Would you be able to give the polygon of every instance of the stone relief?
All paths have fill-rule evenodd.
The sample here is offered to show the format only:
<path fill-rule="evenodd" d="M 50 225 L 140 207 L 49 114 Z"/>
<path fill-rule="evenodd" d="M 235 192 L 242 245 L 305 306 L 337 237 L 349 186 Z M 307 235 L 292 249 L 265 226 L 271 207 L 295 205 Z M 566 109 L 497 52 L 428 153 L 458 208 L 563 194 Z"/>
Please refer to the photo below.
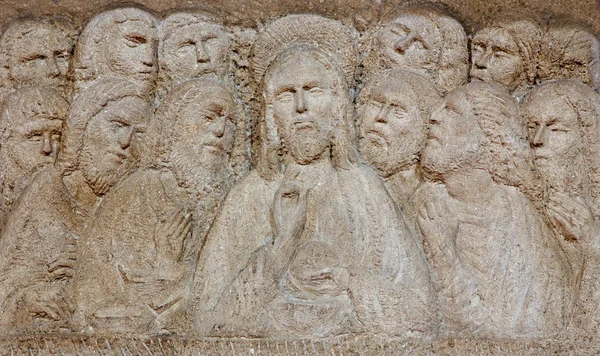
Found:
<path fill-rule="evenodd" d="M 532 86 L 535 80 L 538 57 L 542 40 L 542 32 L 541 25 L 530 15 L 513 13 L 515 14 L 504 14 L 495 19 L 492 23 L 477 30 L 471 41 L 471 66 L 470 73 L 471 79 L 478 79 L 486 82 L 499 84 L 505 86 L 519 101 L 528 89 Z"/>
<path fill-rule="evenodd" d="M 158 14 L 133 6 L 103 11 L 78 28 L 65 18 L 11 21 L 0 37 L 0 184 L 0 328 L 6 336 L 28 334 L 170 336 L 312 340 L 357 335 L 424 339 L 447 338 L 535 339 L 556 337 L 566 331 L 595 338 L 600 325 L 600 234 L 599 39 L 593 31 L 582 24 L 513 13 L 476 24 L 470 33 L 456 15 L 437 5 L 423 4 L 394 9 L 360 32 L 344 22 L 311 14 L 286 15 L 253 29 L 231 25 L 208 11 L 187 10 Z"/>
<path fill-rule="evenodd" d="M 429 76 L 441 93 L 445 94 L 467 82 L 468 76 L 469 55 L 467 48 L 467 37 L 462 25 L 448 13 L 444 10 L 433 5 L 417 5 L 403 9 L 393 20 L 384 24 L 374 34 L 371 39 L 371 43 L 365 55 L 365 62 L 367 71 L 372 73 L 385 68 L 407 68 Z"/>
<path fill-rule="evenodd" d="M 18 87 L 31 85 L 51 87 L 63 91 L 67 90 L 69 82 L 67 76 L 70 69 L 70 65 L 76 33 L 73 25 L 66 19 L 35 19 L 11 22 L 4 30 L 0 39 L 0 58 L 2 63 L 1 74 L 2 81 L 0 87 L 3 93 L 9 92 Z"/>
<path fill-rule="evenodd" d="M 168 92 L 175 86 L 187 80 L 207 76 L 212 76 L 224 80 L 228 77 L 229 66 L 230 36 L 226 28 L 219 24 L 217 19 L 207 13 L 174 13 L 165 18 L 161 23 L 159 29 L 160 40 L 158 50 L 158 60 L 161 83 Z"/>

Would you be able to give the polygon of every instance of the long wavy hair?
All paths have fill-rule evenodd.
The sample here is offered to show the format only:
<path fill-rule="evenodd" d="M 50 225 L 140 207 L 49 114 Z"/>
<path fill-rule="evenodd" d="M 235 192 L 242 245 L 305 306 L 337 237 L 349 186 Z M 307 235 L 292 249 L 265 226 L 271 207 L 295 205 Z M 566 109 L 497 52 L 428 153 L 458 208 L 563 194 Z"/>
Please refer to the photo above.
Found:
<path fill-rule="evenodd" d="M 349 89 L 344 74 L 335 62 L 332 57 L 315 47 L 304 45 L 298 45 L 290 48 L 279 54 L 268 67 L 262 81 L 263 94 L 262 119 L 258 125 L 260 148 L 257 154 L 256 168 L 262 178 L 269 180 L 276 178 L 281 172 L 281 155 L 282 143 L 275 123 L 272 105 L 273 99 L 266 90 L 266 85 L 277 67 L 299 52 L 305 56 L 320 63 L 325 67 L 333 85 L 332 91 L 335 98 L 333 111 L 338 114 L 332 118 L 333 133 L 331 145 L 331 155 L 334 167 L 341 169 L 345 169 L 356 163 L 358 159 L 358 155 L 355 144 L 356 136 L 354 124 L 355 120 L 354 107 L 351 102 Z"/>

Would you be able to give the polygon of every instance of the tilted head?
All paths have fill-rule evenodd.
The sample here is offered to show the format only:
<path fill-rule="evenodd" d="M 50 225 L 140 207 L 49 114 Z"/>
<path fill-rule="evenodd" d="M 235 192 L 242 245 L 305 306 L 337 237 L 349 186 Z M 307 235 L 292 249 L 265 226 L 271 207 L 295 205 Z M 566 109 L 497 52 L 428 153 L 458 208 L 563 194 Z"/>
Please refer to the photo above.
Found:
<path fill-rule="evenodd" d="M 425 171 L 435 179 L 440 179 L 444 176 L 458 170 L 471 169 L 487 169 L 496 182 L 519 187 L 523 186 L 535 176 L 530 149 L 526 139 L 524 126 L 521 121 L 519 109 L 515 101 L 502 86 L 479 82 L 472 82 L 449 94 L 433 112 L 430 121 L 431 125 L 426 146 L 422 155 L 422 164 Z M 531 189 L 525 185 L 525 190 Z"/>
<path fill-rule="evenodd" d="M 427 125 L 431 110 L 441 98 L 439 94 L 429 77 L 403 69 L 391 69 L 383 72 L 368 82 L 359 95 L 359 148 L 361 154 L 368 164 L 375 168 L 383 176 L 388 176 L 415 165 L 419 160 L 421 150 L 425 142 Z"/>
<path fill-rule="evenodd" d="M 135 83 L 122 79 L 107 78 L 97 81 L 90 87 L 80 92 L 73 102 L 70 114 L 67 120 L 59 161 L 67 172 L 80 169 L 89 185 L 98 195 L 105 194 L 116 182 L 129 173 L 138 161 L 141 155 L 139 151 L 139 141 L 152 115 L 152 107 L 143 90 Z"/>
<path fill-rule="evenodd" d="M 95 16 L 86 26 L 80 36 L 75 53 L 75 79 L 80 82 L 90 81 L 103 76 L 113 76 L 139 82 L 148 93 L 155 87 L 157 72 L 156 49 L 158 36 L 157 31 L 157 21 L 153 15 L 139 8 L 130 7 L 115 9 L 103 12 Z"/>
<path fill-rule="evenodd" d="M 205 176 L 207 171 L 216 173 L 221 170 L 231 171 L 231 155 L 235 140 L 238 133 L 237 127 L 242 127 L 244 118 L 243 111 L 239 103 L 224 84 L 211 79 L 193 79 L 182 84 L 173 90 L 160 105 L 146 135 L 147 145 L 153 153 L 153 164 L 158 167 L 165 167 L 172 170 L 176 175 L 180 184 L 187 185 L 195 178 L 192 173 L 198 167 Z"/>
<path fill-rule="evenodd" d="M 368 65 L 384 68 L 399 68 L 410 69 L 429 76 L 440 92 L 444 94 L 458 87 L 466 82 L 468 78 L 468 60 L 467 37 L 461 24 L 446 11 L 434 5 L 415 5 L 403 9 L 392 20 L 387 22 L 374 34 L 371 46 L 370 57 L 377 57 L 378 60 L 370 59 Z"/>
<path fill-rule="evenodd" d="M 537 60 L 542 36 L 542 32 L 539 22 L 529 15 L 513 13 L 495 17 L 494 21 L 484 26 L 476 32 L 471 42 L 471 52 L 472 64 L 470 74 L 472 78 L 505 86 L 511 92 L 519 88 L 523 89 L 533 84 L 536 76 Z"/>

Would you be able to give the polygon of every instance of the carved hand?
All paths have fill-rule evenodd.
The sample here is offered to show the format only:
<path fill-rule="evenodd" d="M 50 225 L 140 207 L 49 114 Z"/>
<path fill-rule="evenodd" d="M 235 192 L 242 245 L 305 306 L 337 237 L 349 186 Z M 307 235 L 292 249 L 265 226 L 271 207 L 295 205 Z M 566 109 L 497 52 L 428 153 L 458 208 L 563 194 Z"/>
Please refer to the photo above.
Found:
<path fill-rule="evenodd" d="M 301 188 L 294 180 L 296 176 L 286 176 L 282 181 L 274 196 L 274 199 L 271 211 L 271 222 L 275 241 L 274 244 L 282 246 L 285 242 L 300 236 L 306 223 L 307 201 L 309 190 Z"/>
<path fill-rule="evenodd" d="M 74 311 L 72 303 L 62 285 L 41 283 L 26 289 L 21 292 L 21 296 L 18 302 L 20 310 L 32 317 L 45 318 L 56 321 L 69 319 Z"/>
<path fill-rule="evenodd" d="M 77 254 L 76 256 L 77 249 L 75 244 L 68 244 L 63 247 L 61 252 L 56 256 L 47 264 L 49 276 L 50 280 L 63 280 L 70 279 L 73 275 L 74 271 L 76 267 L 77 259 Z"/>
<path fill-rule="evenodd" d="M 183 257 L 185 241 L 191 231 L 192 225 L 192 214 L 184 211 L 184 209 L 180 208 L 173 212 L 172 215 L 163 222 L 158 222 L 155 227 L 154 234 L 154 239 L 158 252 L 158 253 L 172 261 L 178 261 Z"/>
<path fill-rule="evenodd" d="M 572 197 L 565 193 L 554 193 L 549 198 L 547 207 L 547 211 L 552 223 L 563 236 L 568 240 L 588 240 L 592 237 L 588 235 L 593 231 L 594 219 L 592 211 L 581 197 Z"/>
<path fill-rule="evenodd" d="M 446 284 L 449 282 L 448 278 L 455 274 L 459 261 L 456 250 L 454 240 L 458 230 L 458 221 L 449 207 L 447 202 L 441 199 L 435 199 L 425 203 L 418 211 L 417 220 L 417 224 L 422 234 L 424 243 L 424 248 L 433 266 L 433 272 L 439 282 Z"/>

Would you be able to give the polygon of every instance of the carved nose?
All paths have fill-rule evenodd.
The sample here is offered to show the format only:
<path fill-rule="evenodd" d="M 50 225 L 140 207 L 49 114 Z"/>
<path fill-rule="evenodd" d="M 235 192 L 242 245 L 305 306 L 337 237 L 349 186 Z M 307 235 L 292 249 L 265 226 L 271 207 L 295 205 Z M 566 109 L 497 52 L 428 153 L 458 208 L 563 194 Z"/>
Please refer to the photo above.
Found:
<path fill-rule="evenodd" d="M 225 129 L 226 123 L 226 118 L 222 115 L 219 119 L 214 122 L 212 131 L 215 136 L 219 138 L 223 137 Z"/>
<path fill-rule="evenodd" d="M 415 40 L 417 35 L 413 34 L 409 34 L 407 37 L 396 42 L 395 46 L 395 50 L 399 53 L 403 54 L 410 46 Z"/>
<path fill-rule="evenodd" d="M 118 141 L 119 144 L 122 149 L 125 149 L 129 147 L 132 141 L 134 133 L 134 129 L 130 127 L 130 129 L 123 133 L 120 137 Z"/>
<path fill-rule="evenodd" d="M 60 70 L 55 59 L 52 57 L 48 57 L 46 61 L 48 75 L 52 77 L 56 77 L 60 75 Z"/>
<path fill-rule="evenodd" d="M 196 52 L 197 62 L 202 63 L 209 62 L 210 58 L 204 44 L 204 42 L 200 41 L 199 40 L 196 44 Z"/>
<path fill-rule="evenodd" d="M 479 69 L 487 69 L 488 64 L 491 57 L 491 50 L 487 49 L 481 55 L 476 57 L 474 61 L 475 67 Z"/>
<path fill-rule="evenodd" d="M 51 134 L 47 132 L 43 134 L 41 151 L 42 155 L 50 155 L 54 150 L 54 146 L 51 138 Z"/>
<path fill-rule="evenodd" d="M 390 104 L 388 103 L 386 103 L 381 109 L 377 115 L 376 120 L 376 122 L 385 123 L 389 122 L 388 121 L 388 117 L 390 110 Z"/>
<path fill-rule="evenodd" d="M 300 89 L 295 94 L 295 109 L 297 113 L 302 113 L 306 111 L 307 110 L 307 106 L 306 99 L 304 94 L 304 90 Z"/>
<path fill-rule="evenodd" d="M 543 125 L 538 125 L 532 142 L 533 146 L 537 147 L 542 146 L 544 142 L 543 142 L 545 130 L 546 126 L 542 124 Z"/>

